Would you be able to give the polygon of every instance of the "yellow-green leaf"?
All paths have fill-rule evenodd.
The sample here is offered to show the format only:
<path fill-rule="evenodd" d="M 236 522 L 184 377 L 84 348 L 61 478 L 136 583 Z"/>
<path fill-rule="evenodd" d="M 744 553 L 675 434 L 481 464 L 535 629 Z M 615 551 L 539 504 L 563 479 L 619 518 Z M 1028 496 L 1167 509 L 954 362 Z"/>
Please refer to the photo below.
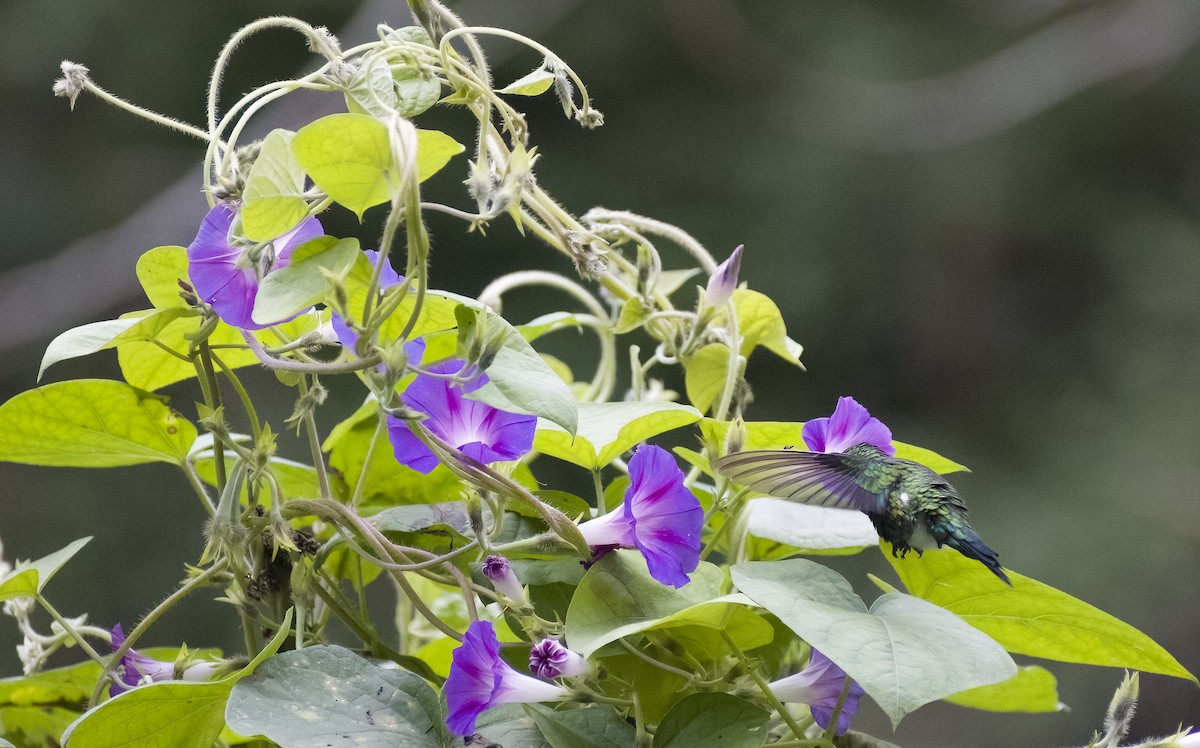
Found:
<path fill-rule="evenodd" d="M 911 460 L 921 464 L 940 474 L 945 474 L 962 471 L 971 472 L 968 468 L 931 450 L 898 441 L 892 441 L 896 457 Z"/>
<path fill-rule="evenodd" d="M 300 129 L 291 141 L 292 149 L 298 161 L 316 185 L 333 199 L 361 217 L 365 210 L 390 199 L 387 174 L 393 162 L 388 135 L 385 125 L 365 114 L 341 113 L 322 117 Z"/>
<path fill-rule="evenodd" d="M 621 312 L 613 330 L 618 334 L 625 334 L 638 328 L 649 316 L 652 310 L 639 296 L 631 296 L 622 307 Z"/>
<path fill-rule="evenodd" d="M 166 405 L 166 399 L 117 381 L 84 379 L 55 383 L 19 394 L 0 406 L 0 460 L 46 466 L 108 467 L 157 462 L 182 464 L 197 436 L 196 427 Z"/>
<path fill-rule="evenodd" d="M 39 594 L 52 577 L 85 545 L 91 540 L 91 535 L 74 541 L 58 551 L 32 562 L 18 562 L 13 570 L 0 581 L 0 602 L 16 598 Z"/>
<path fill-rule="evenodd" d="M 124 379 L 130 384 L 141 389 L 153 391 L 172 383 L 195 377 L 196 369 L 190 361 L 168 353 L 158 343 L 183 356 L 188 355 L 192 342 L 187 336 L 199 330 L 201 321 L 193 316 L 174 320 L 157 332 L 155 342 L 133 341 L 117 344 L 118 360 Z M 239 331 L 224 323 L 219 323 L 208 340 L 211 346 L 221 346 L 215 351 L 224 363 L 232 368 L 258 364 L 258 359 L 245 347 L 245 341 Z M 239 348 L 227 346 L 244 346 Z"/>
<path fill-rule="evenodd" d="M 136 274 L 151 304 L 158 309 L 187 306 L 180 296 L 179 280 L 188 280 L 188 264 L 186 247 L 171 245 L 153 248 L 141 255 L 136 264 Z"/>
<path fill-rule="evenodd" d="M 617 456 L 650 437 L 698 421 L 701 414 L 690 406 L 667 402 L 612 402 L 608 403 L 578 403 L 578 432 L 574 438 L 561 426 L 545 419 L 539 419 L 534 444 L 535 450 L 590 469 L 600 468 L 611 462 Z"/>
<path fill-rule="evenodd" d="M 763 346 L 785 360 L 803 368 L 800 361 L 803 346 L 788 337 L 782 314 L 776 304 L 764 294 L 749 289 L 741 288 L 733 291 L 733 296 L 741 338 L 740 354 L 748 357 L 755 347 Z"/>
<path fill-rule="evenodd" d="M 334 237 L 322 236 L 307 242 L 296 249 L 287 265 L 267 274 L 261 282 L 254 302 L 253 319 L 259 324 L 267 324 L 290 317 L 322 300 L 330 290 L 329 276 L 342 277 L 362 254 L 357 239 L 350 238 L 338 240 Z"/>
<path fill-rule="evenodd" d="M 528 96 L 537 96 L 548 90 L 554 83 L 555 75 L 543 67 L 542 66 L 514 81 L 498 91 L 498 93 Z"/>
<path fill-rule="evenodd" d="M 283 129 L 277 129 L 270 132 L 262 143 L 260 152 L 246 179 L 240 216 L 243 234 L 251 241 L 269 241 L 291 229 L 307 215 L 308 205 L 303 196 L 305 173 L 292 151 L 291 144 L 294 133 Z"/>
<path fill-rule="evenodd" d="M 1010 652 L 1066 662 L 1126 668 L 1196 680 L 1172 655 L 1138 629 L 1064 592 L 1010 570 L 1011 588 L 999 580 L 981 564 L 948 549 L 927 551 L 921 557 L 911 553 L 905 559 L 893 558 L 888 544 L 881 544 L 884 555 L 896 569 L 909 592 L 959 615 L 971 625 L 991 636 Z"/>
<path fill-rule="evenodd" d="M 703 347 L 685 361 L 685 385 L 689 401 L 702 413 L 708 411 L 724 389 L 729 357 L 729 348 L 722 344 L 714 343 Z"/>
<path fill-rule="evenodd" d="M 418 149 L 417 155 L 418 165 L 418 177 L 420 181 L 424 181 L 439 171 L 456 155 L 465 151 L 464 146 L 448 135 L 440 131 L 417 129 Z"/>
<path fill-rule="evenodd" d="M 949 696 L 945 700 L 960 706 L 991 712 L 1010 712 L 1039 713 L 1063 711 L 1066 707 L 1059 699 L 1056 680 L 1053 674 L 1040 666 L 1022 666 L 1015 677 L 1000 683 L 971 689 Z"/>

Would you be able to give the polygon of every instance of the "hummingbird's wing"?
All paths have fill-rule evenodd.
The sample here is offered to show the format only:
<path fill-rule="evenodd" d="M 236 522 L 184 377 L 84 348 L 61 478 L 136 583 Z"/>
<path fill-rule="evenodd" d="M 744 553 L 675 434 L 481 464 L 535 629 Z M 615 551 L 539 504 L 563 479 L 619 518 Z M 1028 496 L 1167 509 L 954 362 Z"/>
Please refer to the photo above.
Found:
<path fill-rule="evenodd" d="M 790 450 L 749 450 L 732 453 L 715 461 L 714 466 L 717 471 L 735 482 L 768 495 L 814 505 L 856 510 L 872 515 L 882 512 L 886 503 L 886 495 L 868 458 L 842 453 L 819 453 Z"/>

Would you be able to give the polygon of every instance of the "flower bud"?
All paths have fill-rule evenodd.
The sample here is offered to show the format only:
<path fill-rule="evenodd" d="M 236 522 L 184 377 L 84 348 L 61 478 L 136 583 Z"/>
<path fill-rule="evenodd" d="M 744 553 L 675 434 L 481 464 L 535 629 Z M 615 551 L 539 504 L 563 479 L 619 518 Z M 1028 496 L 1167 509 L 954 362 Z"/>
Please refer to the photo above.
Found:
<path fill-rule="evenodd" d="M 705 302 L 712 307 L 719 307 L 728 302 L 737 286 L 744 245 L 738 245 L 728 259 L 719 265 L 711 276 L 706 291 Z"/>
<path fill-rule="evenodd" d="M 745 423 L 741 417 L 737 417 L 731 422 L 725 440 L 725 453 L 730 454 L 741 451 L 744 446 L 746 437 Z"/>
<path fill-rule="evenodd" d="M 498 555 L 488 555 L 483 565 L 483 573 L 491 582 L 495 589 L 519 607 L 530 607 L 524 590 L 506 558 Z"/>
<path fill-rule="evenodd" d="M 529 664 L 531 672 L 544 678 L 567 677 L 573 677 L 587 674 L 591 670 L 587 660 L 581 655 L 569 649 L 553 638 L 546 638 L 531 647 Z"/>

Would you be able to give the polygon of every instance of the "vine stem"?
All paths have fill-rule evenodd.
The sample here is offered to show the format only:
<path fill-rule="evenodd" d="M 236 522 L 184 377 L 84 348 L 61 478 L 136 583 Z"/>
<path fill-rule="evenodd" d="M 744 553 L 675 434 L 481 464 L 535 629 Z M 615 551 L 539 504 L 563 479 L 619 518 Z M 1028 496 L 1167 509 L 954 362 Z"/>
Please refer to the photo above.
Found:
<path fill-rule="evenodd" d="M 610 210 L 598 207 L 590 210 L 583 216 L 583 220 L 592 223 L 608 223 L 621 224 L 632 227 L 641 232 L 658 235 L 668 239 L 687 251 L 699 261 L 706 272 L 710 274 L 715 271 L 717 264 L 710 252 L 698 241 L 685 231 L 671 224 L 627 211 Z"/>
<path fill-rule="evenodd" d="M 238 377 L 228 365 L 215 353 L 208 347 L 208 353 L 234 388 L 237 394 L 249 421 L 254 442 L 257 446 L 261 436 L 261 425 L 254 405 L 248 393 Z"/>
<path fill-rule="evenodd" d="M 366 483 L 366 478 L 376 445 L 380 440 L 386 428 L 386 422 L 381 412 L 376 414 L 377 425 L 364 455 L 362 467 L 358 476 L 350 502 L 350 506 L 356 508 L 361 499 L 363 490 Z"/>
<path fill-rule="evenodd" d="M 260 362 L 272 369 L 305 373 L 324 373 L 328 374 L 351 373 L 371 368 L 379 364 L 381 360 L 379 354 L 371 354 L 352 362 L 318 363 L 303 362 L 273 357 L 265 351 L 260 342 L 250 332 L 242 330 L 242 333 L 248 347 Z"/>
<path fill-rule="evenodd" d="M 83 651 L 93 660 L 103 667 L 107 666 L 106 662 L 84 638 L 46 599 L 39 594 L 35 594 L 34 598 L 66 632 L 70 634 Z"/>
<path fill-rule="evenodd" d="M 722 630 L 721 635 L 726 643 L 751 676 L 760 689 L 766 699 L 789 727 L 798 740 L 806 740 L 803 730 L 790 713 L 771 690 L 767 682 L 750 663 L 745 655 L 726 631 Z"/>
<path fill-rule="evenodd" d="M 201 500 L 210 517 L 215 513 L 215 506 L 196 470 L 195 466 L 190 459 L 186 459 L 179 464 L 190 484 Z"/>
<path fill-rule="evenodd" d="M 320 512 L 326 516 L 332 513 L 355 528 L 381 557 L 395 557 L 374 530 L 349 508 L 336 502 L 301 502 L 293 501 L 288 504 L 296 511 L 301 512 L 311 509 L 324 510 Z M 405 578 L 403 571 L 389 570 L 393 578 L 418 612 L 443 633 L 459 642 L 463 639 L 463 635 L 447 624 L 428 607 Z M 461 572 L 451 566 L 452 572 L 457 572 L 456 576 L 461 576 Z M 469 589 L 469 585 L 464 585 L 464 593 Z M 473 601 L 467 601 L 469 608 Z"/>
<path fill-rule="evenodd" d="M 693 680 L 693 674 L 665 663 L 644 652 L 632 645 L 623 638 L 618 640 L 621 645 L 630 653 L 649 664 L 655 667 L 674 674 L 689 681 Z"/>
<path fill-rule="evenodd" d="M 596 467 L 591 470 L 596 499 L 597 517 L 604 516 L 607 512 L 606 501 L 600 468 Z"/>
<path fill-rule="evenodd" d="M 831 714 L 829 722 L 824 733 L 825 740 L 831 741 L 836 733 L 839 719 L 848 697 L 852 682 L 852 680 L 849 675 L 845 676 L 839 696 L 835 706 Z"/>
<path fill-rule="evenodd" d="M 214 66 L 208 92 L 207 109 L 209 131 L 216 130 L 216 113 L 220 87 L 225 70 L 234 51 L 247 38 L 257 32 L 271 28 L 291 28 L 310 38 L 315 31 L 311 25 L 297 18 L 282 16 L 275 16 L 260 19 L 244 26 L 233 35 L 221 50 Z"/>
<path fill-rule="evenodd" d="M 154 123 L 177 131 L 207 142 L 211 141 L 210 134 L 199 128 L 166 115 L 160 114 L 136 105 L 117 96 L 100 87 L 88 78 L 84 80 L 83 85 L 86 90 L 107 103 Z"/>
<path fill-rule="evenodd" d="M 315 420 L 312 410 L 308 409 L 303 416 L 303 420 L 315 468 L 322 497 L 327 500 L 332 500 L 332 493 Z M 299 385 L 302 400 L 307 396 L 310 390 L 306 378 L 301 378 Z"/>

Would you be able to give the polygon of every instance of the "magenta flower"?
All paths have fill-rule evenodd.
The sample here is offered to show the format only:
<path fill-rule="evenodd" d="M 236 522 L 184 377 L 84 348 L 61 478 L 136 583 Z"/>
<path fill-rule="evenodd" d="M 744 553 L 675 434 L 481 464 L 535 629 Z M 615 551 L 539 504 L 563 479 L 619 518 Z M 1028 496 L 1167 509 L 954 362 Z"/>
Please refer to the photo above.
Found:
<path fill-rule="evenodd" d="M 553 638 L 545 638 L 531 648 L 529 662 L 530 670 L 537 675 L 547 678 L 564 677 L 573 677 L 586 674 L 590 669 L 585 657 L 569 649 Z"/>
<path fill-rule="evenodd" d="M 707 287 L 705 297 L 706 303 L 714 307 L 719 307 L 725 304 L 731 297 L 737 286 L 744 245 L 738 245 L 729 257 L 719 265 L 710 277 Z"/>
<path fill-rule="evenodd" d="M 331 325 L 339 343 L 347 350 L 356 354 L 356 348 L 358 340 L 358 336 L 346 323 L 338 313 L 334 312 L 331 317 Z M 379 290 L 383 291 L 402 282 L 404 278 L 395 271 L 389 263 L 385 262 L 381 269 L 379 283 Z M 379 260 L 378 252 L 374 250 L 364 250 L 364 254 L 373 267 Z"/>
<path fill-rule="evenodd" d="M 484 576 L 488 578 L 496 590 L 518 606 L 525 607 L 529 605 L 524 589 L 505 557 L 497 555 L 490 555 L 485 559 L 482 569 Z"/>
<path fill-rule="evenodd" d="M 175 663 L 159 661 L 142 654 L 131 648 L 113 669 L 116 677 L 110 684 L 110 696 L 115 696 L 135 687 L 149 683 L 177 679 L 196 682 L 209 680 L 218 674 L 223 668 L 217 663 L 201 662 L 186 668 L 177 677 Z M 114 652 L 125 642 L 122 626 L 118 624 L 112 629 L 111 646 Z"/>
<path fill-rule="evenodd" d="M 197 236 L 188 247 L 189 275 L 193 286 L 202 300 L 211 305 L 221 319 L 232 326 L 248 330 L 261 329 L 277 323 L 260 324 L 251 319 L 260 280 L 260 269 L 253 266 L 246 253 L 249 247 L 231 244 L 230 230 L 238 209 L 231 203 L 221 203 L 210 210 L 203 220 Z M 273 240 L 274 262 L 269 268 L 262 268 L 262 274 L 287 265 L 294 250 L 306 242 L 323 235 L 323 229 L 316 217 L 308 217 L 287 232 Z"/>
<path fill-rule="evenodd" d="M 443 440 L 454 446 L 467 456 L 483 463 L 520 459 L 532 449 L 537 417 L 503 411 L 481 402 L 467 399 L 465 395 L 483 386 L 489 379 L 481 373 L 467 384 L 454 384 L 450 380 L 419 374 L 400 396 L 405 405 L 429 416 L 422 424 Z M 410 430 L 403 419 L 388 416 L 388 432 L 397 461 L 422 473 L 429 473 L 438 465 L 438 459 Z M 465 364 L 455 358 L 426 368 L 433 374 L 449 375 L 459 372 Z"/>
<path fill-rule="evenodd" d="M 661 583 L 678 588 L 690 582 L 688 575 L 698 567 L 703 511 L 698 501 L 684 485 L 684 476 L 671 455 L 660 447 L 643 444 L 629 461 L 630 486 L 625 495 L 623 506 L 603 516 L 583 523 L 578 527 L 590 547 L 599 552 L 616 547 L 635 548 L 642 552 L 652 576 Z"/>
<path fill-rule="evenodd" d="M 802 430 L 802 437 L 811 452 L 843 452 L 854 444 L 869 443 L 889 455 L 895 455 L 890 429 L 873 416 L 851 396 L 839 397 L 834 413 L 830 417 L 818 418 L 807 421 Z"/>
<path fill-rule="evenodd" d="M 507 703 L 527 703 L 559 700 L 569 697 L 569 692 L 561 687 L 518 672 L 500 658 L 498 640 L 491 622 L 478 620 L 471 623 L 460 646 L 454 650 L 449 675 L 443 689 L 448 709 L 447 725 L 454 734 L 465 737 L 474 734 L 476 721 L 481 713 L 494 706 Z"/>
<path fill-rule="evenodd" d="M 808 665 L 799 673 L 770 683 L 769 688 L 781 702 L 807 704 L 817 724 L 823 729 L 827 729 L 841 693 L 846 674 L 842 669 L 813 647 Z M 841 735 L 846 732 L 865 692 L 856 682 L 852 682 L 838 719 L 836 734 Z"/>

